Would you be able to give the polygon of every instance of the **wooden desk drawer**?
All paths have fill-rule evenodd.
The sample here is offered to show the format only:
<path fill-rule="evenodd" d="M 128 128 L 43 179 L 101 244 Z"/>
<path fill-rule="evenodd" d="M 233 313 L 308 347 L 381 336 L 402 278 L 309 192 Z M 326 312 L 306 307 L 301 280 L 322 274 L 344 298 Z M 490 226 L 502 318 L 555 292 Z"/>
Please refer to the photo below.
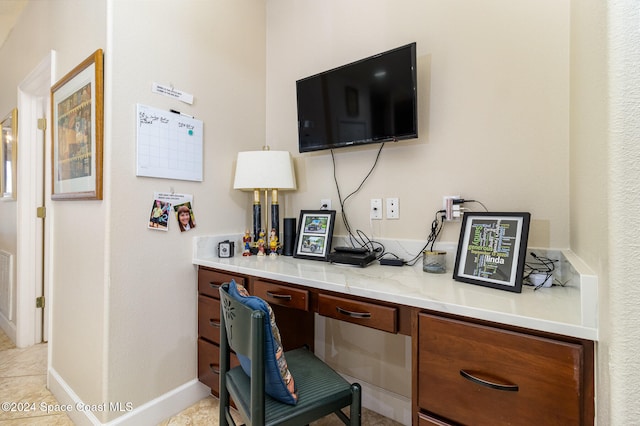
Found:
<path fill-rule="evenodd" d="M 219 346 L 201 339 L 198 339 L 198 379 L 207 386 L 211 388 L 213 394 L 219 396 L 220 355 L 220 350 Z M 230 359 L 231 368 L 233 368 L 240 365 L 237 356 L 232 353 Z"/>
<path fill-rule="evenodd" d="M 219 299 L 219 286 L 234 279 L 239 284 L 245 285 L 245 281 L 244 277 L 226 273 L 219 272 L 200 267 L 198 271 L 198 292 Z"/>
<path fill-rule="evenodd" d="M 218 345 L 199 339 L 198 340 L 198 379 L 210 388 L 215 395 L 219 395 L 219 368 L 220 350 Z"/>
<path fill-rule="evenodd" d="M 433 417 L 425 414 L 423 413 L 418 413 L 418 426 L 449 426 L 449 424 Z"/>
<path fill-rule="evenodd" d="M 253 283 L 253 295 L 260 297 L 272 305 L 279 305 L 299 310 L 308 311 L 309 309 L 309 291 L 295 288 L 284 285 L 259 280 L 255 280 Z"/>
<path fill-rule="evenodd" d="M 318 295 L 318 314 L 325 316 L 393 333 L 397 333 L 398 329 L 397 320 L 397 309 L 390 307 L 354 300 L 322 294 Z"/>
<path fill-rule="evenodd" d="M 200 295 L 198 297 L 198 336 L 215 343 L 220 343 L 220 300 Z"/>
<path fill-rule="evenodd" d="M 422 409 L 457 423 L 479 425 L 515 424 L 522 425 L 576 425 L 583 424 L 581 417 L 582 385 L 583 345 L 575 344 L 477 324 L 425 314 L 419 314 L 418 369 L 418 405 Z"/>

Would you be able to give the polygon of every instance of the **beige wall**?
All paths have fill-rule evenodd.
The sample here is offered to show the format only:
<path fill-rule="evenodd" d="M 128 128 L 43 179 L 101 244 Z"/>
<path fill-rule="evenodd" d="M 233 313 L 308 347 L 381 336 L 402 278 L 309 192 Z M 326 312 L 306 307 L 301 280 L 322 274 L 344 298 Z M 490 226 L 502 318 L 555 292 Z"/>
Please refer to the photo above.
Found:
<path fill-rule="evenodd" d="M 104 282 L 104 210 L 101 203 L 74 202 L 70 203 L 56 203 L 48 218 L 52 224 L 51 246 L 53 267 L 50 272 L 55 283 L 54 291 L 59 304 L 53 309 L 52 334 L 58 338 L 52 344 L 52 364 L 77 394 L 87 401 L 102 401 L 102 372 L 105 366 L 102 354 L 104 347 L 104 300 L 103 296 Z M 31 2 L 27 4 L 16 26 L 1 51 L 2 63 L 12 63 L 11 67 L 4 67 L 11 79 L 2 81 L 2 102 L 16 103 L 17 85 L 54 49 L 57 54 L 57 67 L 52 71 L 56 79 L 63 76 L 96 49 L 105 45 L 105 1 L 95 0 L 90 2 L 68 0 L 63 2 L 39 2 Z M 21 146 L 26 153 L 26 144 L 35 142 L 21 139 Z M 21 182 L 17 182 L 19 194 Z"/>
<path fill-rule="evenodd" d="M 444 195 L 456 195 L 480 201 L 493 211 L 530 211 L 533 219 L 529 246 L 563 248 L 569 246 L 569 69 L 570 1 L 562 1 L 406 1 L 378 0 L 330 1 L 268 0 L 267 5 L 267 143 L 294 152 L 298 169 L 298 190 L 290 196 L 286 214 L 295 217 L 300 209 L 317 209 L 321 198 L 331 198 L 334 208 L 339 208 L 329 151 L 299 155 L 297 145 L 295 80 L 411 42 L 417 42 L 419 139 L 385 145 L 377 168 L 359 193 L 345 205 L 352 228 L 362 230 L 370 236 L 403 239 L 425 239 Z M 364 331 L 319 318 L 324 327 L 324 344 L 316 345 L 322 356 L 340 371 L 406 398 L 411 396 L 410 346 L 399 336 L 368 330 Z M 343 197 L 357 188 L 373 163 L 378 146 L 335 150 L 337 174 Z M 369 198 L 400 197 L 400 219 L 369 222 Z M 440 241 L 457 242 L 459 222 L 446 225 Z M 345 235 L 345 227 L 337 220 L 336 234 Z M 468 204 L 472 209 L 483 210 L 479 204 Z"/>
<path fill-rule="evenodd" d="M 108 307 L 104 295 L 106 268 L 104 264 L 107 230 L 105 203 L 88 201 L 62 202 L 50 203 L 49 219 L 51 230 L 51 295 L 55 302 L 51 307 L 51 366 L 83 401 L 92 404 L 101 403 L 105 397 L 107 362 L 104 354 L 107 347 L 105 317 Z M 44 17 L 49 23 L 53 40 L 44 39 L 47 47 L 56 51 L 56 65 L 53 71 L 55 80 L 60 79 L 96 50 L 104 47 L 106 39 L 106 1 L 94 0 L 90 2 L 68 1 L 57 3 L 47 2 L 48 14 Z M 44 7 L 36 2 L 31 2 L 28 7 L 34 9 Z M 84 33 L 88 37 L 78 37 Z"/>
<path fill-rule="evenodd" d="M 193 236 L 240 232 L 248 221 L 249 197 L 232 189 L 233 166 L 237 152 L 261 146 L 264 142 L 265 15 L 263 2 L 258 0 L 192 1 L 113 1 L 113 32 L 106 59 L 111 63 L 109 142 L 105 159 L 107 163 L 106 203 L 110 223 L 108 261 L 108 351 L 109 379 L 107 401 L 132 401 L 138 406 L 196 377 L 196 271 L 191 262 Z M 135 111 L 137 102 L 167 110 L 174 108 L 204 121 L 204 182 L 195 182 L 135 177 L 136 147 Z M 196 225 L 194 230 L 181 234 L 173 220 L 168 233 L 146 230 L 146 222 L 155 191 L 192 194 Z M 151 92 L 152 82 L 169 85 L 194 95 L 194 104 L 190 105 Z"/>
<path fill-rule="evenodd" d="M 329 152 L 299 155 L 297 151 L 295 80 L 411 42 L 417 41 L 419 109 L 419 139 L 386 145 L 377 168 L 359 194 L 348 201 L 346 207 L 352 227 L 378 237 L 425 239 L 435 212 L 442 208 L 443 195 L 456 195 L 481 201 L 492 211 L 531 211 L 533 219 L 530 245 L 541 247 L 569 247 L 568 123 L 569 111 L 569 1 L 427 1 L 423 0 L 393 1 L 384 0 L 322 1 L 269 0 L 267 4 L 267 141 L 273 146 L 289 150 L 295 154 L 299 171 L 299 184 L 287 214 L 296 214 L 299 209 L 318 208 L 321 198 L 331 198 L 334 206 L 338 206 Z M 373 163 L 376 146 L 362 149 L 353 148 L 336 151 L 337 173 L 343 196 L 355 190 Z M 400 197 L 400 220 L 369 221 L 369 198 Z M 456 223 L 445 227 L 442 241 L 457 241 L 460 225 Z M 338 223 L 337 234 L 344 234 L 344 227 Z M 469 204 L 470 209 L 483 210 L 478 204 Z"/>
<path fill-rule="evenodd" d="M 630 422 L 614 423 L 612 416 L 617 415 L 611 409 L 611 388 L 608 365 L 612 323 L 604 319 L 609 317 L 609 265 L 609 245 L 607 236 L 609 228 L 609 179 L 608 124 L 609 112 L 607 75 L 609 64 L 607 60 L 607 6 L 602 1 L 573 1 L 571 17 L 571 100 L 570 185 L 571 215 L 570 222 L 571 248 L 589 264 L 599 276 L 599 297 L 602 302 L 599 306 L 599 326 L 600 338 L 597 348 L 597 410 L 600 424 L 624 424 Z"/>
<path fill-rule="evenodd" d="M 30 1 L 6 44 L 0 50 L 1 62 L 14 64 L 0 84 L 0 106 L 15 107 L 16 85 L 54 48 L 58 64 L 53 72 L 58 80 L 99 47 L 105 50 L 105 98 L 104 201 L 50 202 L 48 218 L 51 224 L 51 277 L 52 289 L 51 324 L 51 369 L 77 398 L 87 404 L 130 402 L 136 408 L 196 378 L 196 273 L 191 261 L 193 236 L 238 232 L 248 223 L 250 199 L 232 189 L 232 171 L 236 152 L 264 144 L 265 7 L 263 1 L 245 0 L 176 2 L 167 0 L 117 1 L 113 0 Z M 136 103 L 183 111 L 204 120 L 204 183 L 135 177 L 136 139 L 135 113 Z M 197 228 L 181 235 L 174 223 L 169 233 L 146 230 L 149 211 L 155 191 L 192 194 Z M 194 95 L 193 106 L 151 92 L 152 82 L 170 85 Z M 105 422 L 124 414 L 120 412 L 95 413 L 98 421 Z M 71 413 L 82 422 L 83 413 Z M 69 395 L 57 395 L 66 402 Z"/>
<path fill-rule="evenodd" d="M 635 355 L 640 349 L 639 313 L 640 293 L 634 284 L 639 264 L 638 236 L 639 176 L 637 165 L 639 161 L 640 117 L 638 113 L 640 77 L 637 65 L 640 59 L 638 23 L 640 7 L 636 1 L 604 2 L 594 0 L 572 2 L 571 144 L 571 248 L 593 268 L 599 279 L 599 340 L 597 350 L 597 409 L 599 424 L 623 425 L 636 423 L 640 417 L 638 374 L 640 362 Z"/>
<path fill-rule="evenodd" d="M 386 145 L 377 168 L 363 189 L 346 207 L 353 226 L 375 237 L 423 240 L 445 194 L 480 200 L 492 210 L 529 210 L 534 218 L 530 246 L 571 247 L 599 274 L 601 298 L 598 391 L 598 415 L 601 424 L 628 424 L 640 415 L 634 409 L 637 362 L 629 356 L 637 351 L 637 291 L 631 286 L 638 257 L 633 242 L 637 208 L 629 195 L 637 192 L 637 114 L 630 113 L 638 101 L 624 87 L 638 87 L 637 77 L 625 70 L 639 41 L 622 37 L 637 32 L 637 6 L 630 0 L 615 3 L 611 11 L 598 1 L 454 0 L 354 0 L 350 1 L 260 0 L 181 1 L 159 0 L 61 0 L 29 2 L 19 23 L 0 52 L 0 62 L 13 64 L 0 72 L 0 112 L 15 106 L 16 87 L 52 48 L 57 52 L 57 79 L 98 48 L 105 48 L 105 201 L 52 202 L 52 285 L 56 303 L 52 307 L 51 366 L 84 402 L 131 401 L 137 407 L 195 378 L 196 299 L 195 271 L 191 263 L 192 236 L 241 232 L 249 221 L 250 196 L 231 189 L 235 153 L 267 144 L 294 153 L 300 190 L 285 196 L 282 216 L 297 216 L 300 209 L 315 209 L 323 197 L 338 205 L 333 181 L 329 153 L 298 154 L 294 80 L 416 40 L 418 47 L 420 138 Z M 204 183 L 135 177 L 135 104 L 184 110 L 205 122 Z M 168 234 L 145 230 L 146 215 L 155 190 L 193 194 L 198 228 L 182 236 L 173 229 Z M 368 357 L 373 361 L 347 373 L 406 395 L 406 383 L 369 368 L 383 351 L 383 363 L 396 363 L 391 371 L 406 367 L 406 342 L 382 340 Z M 373 162 L 376 147 L 336 150 L 337 173 L 343 194 L 355 189 Z M 400 197 L 400 221 L 368 222 L 369 198 Z M 359 351 L 347 347 L 353 329 L 326 322 L 326 340 L 342 344 L 344 368 Z M 193 106 L 151 93 L 152 82 L 170 85 L 195 95 Z M 456 242 L 460 226 L 454 222 L 446 227 L 441 241 Z M 602 105 L 609 96 L 622 100 L 610 108 Z M 99 420 L 110 421 L 120 413 L 109 413 Z M 477 166 L 479 153 L 490 157 Z M 609 55 L 614 59 L 605 68 L 602 61 Z M 616 134 L 609 133 L 609 116 Z M 345 234 L 341 223 L 335 233 Z"/>
<path fill-rule="evenodd" d="M 640 19 L 640 6 L 637 1 L 626 0 L 618 2 L 607 2 L 606 14 L 597 3 L 582 5 L 578 10 L 588 16 L 599 34 L 606 32 L 606 51 L 601 51 L 602 41 L 595 42 L 595 48 L 602 53 L 598 56 L 584 54 L 582 66 L 600 71 L 606 62 L 606 109 L 584 108 L 584 114 L 576 116 L 576 122 L 588 121 L 596 114 L 602 114 L 601 127 L 591 127 L 595 137 L 588 137 L 584 134 L 572 141 L 572 146 L 582 156 L 598 157 L 598 161 L 590 172 L 597 178 L 605 176 L 606 188 L 600 182 L 583 180 L 576 176 L 576 186 L 582 196 L 577 198 L 575 217 L 584 209 L 595 209 L 598 213 L 580 217 L 581 228 L 576 233 L 577 249 L 584 258 L 588 259 L 602 280 L 599 288 L 601 302 L 600 311 L 599 372 L 599 418 L 602 424 L 635 424 L 640 417 L 639 397 L 640 361 L 636 355 L 640 349 L 640 309 L 640 292 L 635 284 L 638 269 L 640 265 L 640 248 L 638 244 L 640 225 L 637 213 L 639 206 L 640 180 L 638 165 L 640 161 L 640 122 L 639 105 L 640 71 L 637 66 L 640 59 L 638 23 Z M 598 90 L 583 90 L 593 96 L 602 96 L 601 86 L 602 80 L 590 74 L 590 81 Z M 596 140 L 602 135 L 606 137 L 606 154 L 602 142 Z M 605 136 L 600 128 L 608 129 Z M 603 15 L 607 18 L 593 20 Z"/>

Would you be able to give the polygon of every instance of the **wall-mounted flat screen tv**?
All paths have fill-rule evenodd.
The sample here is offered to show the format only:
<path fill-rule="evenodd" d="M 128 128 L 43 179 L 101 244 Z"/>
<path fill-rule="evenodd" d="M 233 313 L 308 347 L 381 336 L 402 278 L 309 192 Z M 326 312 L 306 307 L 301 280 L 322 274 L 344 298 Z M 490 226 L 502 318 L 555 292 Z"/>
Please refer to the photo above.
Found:
<path fill-rule="evenodd" d="M 297 97 L 299 152 L 305 152 L 357 145 L 414 138 L 418 137 L 416 63 L 416 42 L 296 81 Z"/>

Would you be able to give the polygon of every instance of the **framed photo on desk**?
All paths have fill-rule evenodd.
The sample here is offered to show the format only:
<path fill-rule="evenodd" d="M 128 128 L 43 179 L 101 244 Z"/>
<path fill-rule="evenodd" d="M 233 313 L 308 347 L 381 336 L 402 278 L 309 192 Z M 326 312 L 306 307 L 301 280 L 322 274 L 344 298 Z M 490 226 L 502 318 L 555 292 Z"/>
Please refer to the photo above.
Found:
<path fill-rule="evenodd" d="M 297 234 L 294 257 L 326 261 L 330 252 L 336 211 L 334 210 L 302 210 L 300 213 L 299 228 Z"/>
<path fill-rule="evenodd" d="M 520 293 L 522 289 L 522 283 L 530 219 L 530 213 L 508 213 L 470 212 L 464 214 L 453 275 L 454 280 L 508 291 Z"/>

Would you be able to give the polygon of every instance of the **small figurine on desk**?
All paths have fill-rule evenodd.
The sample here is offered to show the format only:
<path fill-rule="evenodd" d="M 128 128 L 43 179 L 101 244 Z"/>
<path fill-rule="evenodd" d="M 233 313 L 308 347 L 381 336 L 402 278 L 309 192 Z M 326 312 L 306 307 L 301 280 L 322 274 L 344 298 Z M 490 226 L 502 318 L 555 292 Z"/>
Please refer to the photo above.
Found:
<path fill-rule="evenodd" d="M 277 251 L 279 247 L 278 239 L 275 228 L 272 228 L 270 235 L 269 245 L 270 251 L 270 256 L 274 257 L 278 255 Z"/>
<path fill-rule="evenodd" d="M 248 229 L 246 229 L 242 240 L 244 248 L 243 251 L 242 255 L 245 256 L 251 256 L 250 245 L 251 247 L 251 237 Z"/>
<path fill-rule="evenodd" d="M 258 256 L 265 256 L 265 234 L 264 230 L 259 231 L 259 236 L 257 241 L 258 251 Z"/>

